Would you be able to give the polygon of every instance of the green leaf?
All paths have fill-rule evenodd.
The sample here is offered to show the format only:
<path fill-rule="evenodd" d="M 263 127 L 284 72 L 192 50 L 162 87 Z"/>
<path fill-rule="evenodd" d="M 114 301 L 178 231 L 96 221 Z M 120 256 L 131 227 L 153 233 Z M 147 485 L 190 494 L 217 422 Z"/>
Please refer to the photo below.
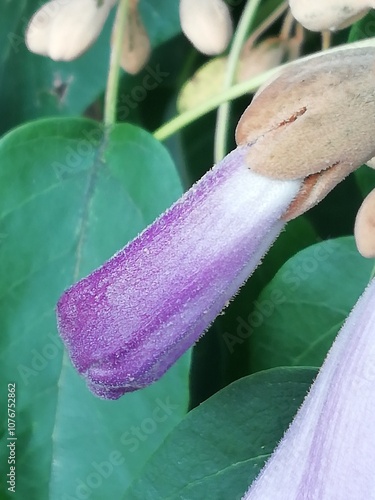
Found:
<path fill-rule="evenodd" d="M 252 372 L 279 366 L 320 366 L 339 329 L 369 281 L 373 265 L 373 261 L 363 258 L 357 251 L 352 237 L 346 237 L 320 243 L 301 251 L 283 266 L 269 285 L 258 298 L 255 310 L 250 316 L 237 317 L 236 338 L 239 343 L 250 337 L 250 357 Z"/>
<path fill-rule="evenodd" d="M 351 27 L 348 39 L 348 43 L 350 43 L 359 40 L 365 39 L 374 36 L 375 30 L 375 12 L 371 9 L 367 15 L 358 21 Z"/>
<path fill-rule="evenodd" d="M 181 187 L 174 165 L 165 149 L 146 132 L 136 127 L 123 124 L 106 133 L 101 125 L 85 119 L 48 119 L 26 125 L 8 134 L 0 142 L 0 277 L 0 321 L 1 333 L 0 344 L 1 402 L 1 469 L 7 472 L 6 383 L 15 381 L 17 388 L 17 497 L 30 500 L 59 499 L 78 499 L 88 496 L 92 499 L 117 498 L 119 491 L 124 491 L 136 473 L 186 411 L 188 357 L 184 357 L 159 382 L 144 390 L 132 393 L 115 402 L 103 401 L 93 396 L 63 353 L 63 346 L 56 332 L 55 305 L 64 289 L 99 265 L 138 233 L 181 194 Z M 7 491 L 3 481 L 0 490 L 0 495 Z"/>
<path fill-rule="evenodd" d="M 114 11 L 110 16 L 99 38 L 87 52 L 73 62 L 55 62 L 46 57 L 30 53 L 25 46 L 24 38 L 27 25 L 32 15 L 40 6 L 40 0 L 23 0 L 14 5 L 9 2 L 1 2 L 0 7 L 0 96 L 0 107 L 2 114 L 0 129 L 1 133 L 25 121 L 44 116 L 81 114 L 105 89 L 109 62 L 111 29 L 113 24 Z M 151 0 L 143 0 L 141 4 L 141 14 L 147 29 L 153 49 L 181 32 L 178 14 L 178 5 L 175 0 L 159 0 L 157 5 Z M 144 77 L 158 68 L 150 66 L 145 72 Z M 131 81 L 129 74 L 123 77 Z"/>
<path fill-rule="evenodd" d="M 190 412 L 168 437 L 149 461 L 140 477 L 125 494 L 124 500 L 200 500 L 207 498 L 215 500 L 240 499 L 263 465 L 283 435 L 303 400 L 313 379 L 316 375 L 316 370 L 308 368 L 281 368 L 267 371 L 243 378 L 233 383 Z"/>
<path fill-rule="evenodd" d="M 375 170 L 364 165 L 355 171 L 355 178 L 362 195 L 364 199 L 375 187 Z"/>

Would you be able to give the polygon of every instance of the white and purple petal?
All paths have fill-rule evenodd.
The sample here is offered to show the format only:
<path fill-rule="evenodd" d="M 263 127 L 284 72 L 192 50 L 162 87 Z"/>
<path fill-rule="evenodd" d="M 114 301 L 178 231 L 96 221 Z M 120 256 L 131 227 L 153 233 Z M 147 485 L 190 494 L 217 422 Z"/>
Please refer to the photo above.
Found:
<path fill-rule="evenodd" d="M 116 399 L 126 392 L 144 387 L 157 379 L 190 347 L 196 342 L 252 272 L 281 230 L 284 224 L 280 218 L 299 190 L 301 182 L 273 180 L 251 172 L 244 159 L 249 146 L 240 146 L 211 170 L 168 210 L 142 233 L 101 267 L 66 291 L 61 298 L 57 308 L 59 331 L 68 348 L 73 364 L 86 379 L 91 390 L 100 397 Z"/>
<path fill-rule="evenodd" d="M 315 500 L 375 500 L 375 283 L 374 279 L 356 305 L 336 339 L 309 393 L 296 417 L 276 450 L 242 500 L 300 500 L 304 499 Z"/>

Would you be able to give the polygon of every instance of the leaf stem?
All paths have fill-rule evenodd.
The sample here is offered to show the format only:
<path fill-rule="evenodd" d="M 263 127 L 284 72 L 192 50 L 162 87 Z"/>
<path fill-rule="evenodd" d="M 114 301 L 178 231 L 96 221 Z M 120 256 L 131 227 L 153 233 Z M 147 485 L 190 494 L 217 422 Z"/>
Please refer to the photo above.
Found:
<path fill-rule="evenodd" d="M 249 28 L 252 24 L 257 10 L 261 0 L 248 0 L 241 17 L 236 30 L 228 58 L 227 70 L 225 76 L 223 90 L 225 91 L 232 87 L 235 77 L 236 70 L 242 47 L 245 41 Z M 219 162 L 225 155 L 227 151 L 227 142 L 228 126 L 230 111 L 230 103 L 226 102 L 221 104 L 218 110 L 217 117 L 215 134 L 214 155 L 215 163 Z"/>
<path fill-rule="evenodd" d="M 129 0 L 120 0 L 117 10 L 113 29 L 112 46 L 110 57 L 109 69 L 105 96 L 104 123 L 107 126 L 112 126 L 116 121 L 117 100 L 120 74 L 120 64 L 124 32 L 128 14 Z"/>

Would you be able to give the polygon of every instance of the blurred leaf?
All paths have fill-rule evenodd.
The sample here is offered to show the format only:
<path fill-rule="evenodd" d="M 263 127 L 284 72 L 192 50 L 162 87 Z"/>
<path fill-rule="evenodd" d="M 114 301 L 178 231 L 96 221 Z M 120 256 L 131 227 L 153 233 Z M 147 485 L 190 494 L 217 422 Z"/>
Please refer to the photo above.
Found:
<path fill-rule="evenodd" d="M 124 500 L 201 500 L 205 498 L 212 500 L 240 499 L 280 440 L 301 404 L 316 373 L 316 369 L 306 368 L 279 368 L 240 379 L 213 396 L 197 408 L 191 411 L 169 436 L 149 461 L 140 477 L 125 494 Z"/>
<path fill-rule="evenodd" d="M 128 394 L 118 401 L 107 402 L 94 397 L 63 354 L 63 348 L 56 331 L 55 304 L 60 295 L 72 282 L 89 273 L 139 232 L 181 194 L 181 187 L 173 163 L 164 148 L 147 133 L 131 125 L 118 125 L 109 133 L 93 121 L 81 119 L 48 119 L 26 125 L 10 133 L 0 141 L 0 277 L 1 341 L 0 368 L 3 383 L 0 390 L 1 400 L 6 401 L 6 382 L 15 382 L 17 386 L 17 498 L 32 500 L 86 498 L 101 500 L 105 498 L 118 498 L 118 492 L 124 490 L 152 453 L 185 412 L 187 404 L 187 370 L 188 360 L 186 356 L 159 382 L 144 390 Z M 1 408 L 1 435 L 0 461 L 3 470 L 8 470 L 6 451 L 5 404 Z M 4 496 L 6 488 L 3 481 L 0 491 Z"/>
<path fill-rule="evenodd" d="M 365 165 L 355 171 L 355 178 L 363 198 L 367 196 L 375 187 L 375 170 Z"/>
<path fill-rule="evenodd" d="M 285 264 L 258 298 L 255 310 L 251 315 L 237 318 L 236 340 L 240 345 L 244 338 L 250 338 L 250 358 L 252 371 L 258 371 L 278 366 L 320 366 L 340 327 L 368 283 L 373 265 L 373 261 L 363 258 L 357 251 L 352 236 L 323 242 L 303 250 Z"/>
<path fill-rule="evenodd" d="M 375 36 L 375 12 L 372 8 L 367 15 L 358 21 L 354 24 L 352 26 L 349 33 L 348 42 L 352 42 L 363 39 Z"/>
<path fill-rule="evenodd" d="M 40 5 L 40 0 L 22 0 L 18 2 L 1 2 L 0 7 L 0 78 L 0 106 L 2 113 L 0 124 L 0 134 L 24 121 L 44 116 L 80 114 L 104 91 L 109 63 L 110 37 L 113 21 L 114 12 L 110 15 L 101 35 L 95 44 L 82 56 L 71 62 L 55 62 L 48 58 L 30 53 L 26 48 L 24 41 L 24 34 L 28 21 Z M 152 0 L 142 0 L 141 5 L 141 14 L 149 34 L 152 46 L 156 47 L 180 32 L 180 26 L 178 14 L 178 4 L 173 0 L 159 0 L 156 6 Z M 157 71 L 155 67 L 150 67 L 150 73 Z"/>
<path fill-rule="evenodd" d="M 354 174 L 348 176 L 345 180 L 339 183 L 321 202 L 306 213 L 306 216 L 312 224 L 319 236 L 322 240 L 334 238 L 353 234 L 354 223 L 356 214 L 362 201 L 362 196 Z"/>

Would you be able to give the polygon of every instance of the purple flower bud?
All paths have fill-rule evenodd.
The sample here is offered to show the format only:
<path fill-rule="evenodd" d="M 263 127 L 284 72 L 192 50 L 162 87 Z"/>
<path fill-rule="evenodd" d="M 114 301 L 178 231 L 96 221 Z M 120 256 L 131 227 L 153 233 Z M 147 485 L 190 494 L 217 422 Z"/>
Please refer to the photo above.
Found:
<path fill-rule="evenodd" d="M 358 302 L 336 339 L 310 391 L 296 417 L 276 450 L 256 480 L 242 500 L 287 500 L 308 499 L 313 500 L 334 499 L 347 500 L 375 498 L 375 356 L 375 281 L 373 281 Z"/>
<path fill-rule="evenodd" d="M 240 146 L 210 171 L 167 211 L 141 234 L 101 267 L 66 291 L 60 299 L 57 309 L 59 331 L 69 351 L 73 364 L 86 379 L 91 390 L 102 398 L 115 399 L 127 392 L 141 388 L 160 378 L 171 365 L 190 347 L 195 343 L 252 272 L 281 230 L 284 224 L 280 218 L 299 190 L 302 182 L 273 180 L 251 172 L 244 159 L 250 146 Z"/>

